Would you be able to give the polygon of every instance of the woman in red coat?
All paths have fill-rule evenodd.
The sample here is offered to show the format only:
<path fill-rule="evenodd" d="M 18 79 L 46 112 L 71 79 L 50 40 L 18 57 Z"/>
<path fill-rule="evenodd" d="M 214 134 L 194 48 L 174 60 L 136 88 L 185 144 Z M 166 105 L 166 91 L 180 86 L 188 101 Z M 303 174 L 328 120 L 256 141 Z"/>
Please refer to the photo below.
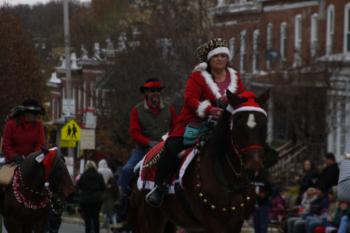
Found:
<path fill-rule="evenodd" d="M 223 111 L 223 107 L 227 104 L 226 89 L 237 94 L 243 92 L 244 89 L 238 72 L 228 66 L 229 62 L 232 57 L 226 43 L 223 39 L 217 38 L 210 41 L 199 47 L 197 51 L 202 63 L 197 65 L 187 81 L 184 96 L 185 102 L 174 128 L 171 131 L 169 137 L 166 142 L 158 163 L 155 184 L 155 188 L 147 194 L 146 201 L 150 204 L 156 207 L 160 207 L 163 200 L 167 184 L 172 174 L 178 167 L 180 162 L 177 155 L 186 147 L 183 142 L 183 137 L 186 126 L 190 123 L 202 122 L 209 116 L 215 118 L 219 118 Z"/>
<path fill-rule="evenodd" d="M 23 160 L 24 157 L 33 152 L 38 151 L 45 147 L 44 127 L 38 116 L 44 114 L 44 110 L 40 104 L 36 100 L 28 99 L 22 103 L 22 105 L 15 107 L 10 114 L 5 124 L 3 135 L 3 152 L 5 156 L 8 163 L 14 162 L 19 163 Z"/>

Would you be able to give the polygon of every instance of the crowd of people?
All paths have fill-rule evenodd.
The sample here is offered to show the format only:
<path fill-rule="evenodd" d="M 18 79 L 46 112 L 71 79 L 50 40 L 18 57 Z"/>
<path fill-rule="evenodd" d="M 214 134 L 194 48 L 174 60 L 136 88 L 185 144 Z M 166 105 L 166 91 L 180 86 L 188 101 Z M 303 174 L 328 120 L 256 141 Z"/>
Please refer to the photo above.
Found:
<path fill-rule="evenodd" d="M 348 218 L 350 211 L 350 207 L 348 202 L 342 200 L 338 200 L 336 187 L 338 183 L 339 169 L 335 157 L 331 152 L 324 155 L 324 164 L 320 172 L 311 160 L 304 160 L 302 173 L 296 177 L 295 181 L 294 190 L 292 186 L 284 187 L 280 187 L 276 185 L 271 185 L 267 195 L 265 191 L 265 206 L 266 209 L 263 215 L 260 212 L 263 205 L 259 204 L 260 194 L 257 198 L 257 205 L 254 214 L 254 227 L 256 233 L 267 233 L 268 224 L 278 226 L 281 231 L 289 233 L 331 233 L 335 232 L 342 233 L 348 232 Z"/>

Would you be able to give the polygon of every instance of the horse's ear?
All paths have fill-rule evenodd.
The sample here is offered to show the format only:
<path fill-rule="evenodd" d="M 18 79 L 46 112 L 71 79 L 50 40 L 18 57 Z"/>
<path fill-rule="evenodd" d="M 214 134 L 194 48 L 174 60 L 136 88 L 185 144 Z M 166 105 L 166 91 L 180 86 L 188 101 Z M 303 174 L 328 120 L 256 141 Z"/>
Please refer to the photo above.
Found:
<path fill-rule="evenodd" d="M 267 102 L 270 96 L 270 92 L 271 90 L 270 88 L 268 89 L 261 94 L 256 98 L 256 102 L 263 108 L 265 108 L 267 104 Z"/>
<path fill-rule="evenodd" d="M 239 105 L 247 101 L 247 99 L 245 98 L 234 94 L 228 90 L 226 91 L 226 95 L 228 99 L 230 105 L 234 108 Z"/>

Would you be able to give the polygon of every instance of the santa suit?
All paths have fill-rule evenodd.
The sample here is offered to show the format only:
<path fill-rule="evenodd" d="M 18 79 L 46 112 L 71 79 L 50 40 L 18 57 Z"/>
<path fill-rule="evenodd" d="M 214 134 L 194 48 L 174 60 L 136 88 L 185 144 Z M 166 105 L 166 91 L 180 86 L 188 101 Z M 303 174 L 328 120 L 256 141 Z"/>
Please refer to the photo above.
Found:
<path fill-rule="evenodd" d="M 197 71 L 192 73 L 189 78 L 186 85 L 184 97 L 185 102 L 174 128 L 172 130 L 169 137 L 182 137 L 184 133 L 186 126 L 191 122 L 200 122 L 208 116 L 210 108 L 217 105 L 218 100 L 223 96 L 219 91 L 219 86 L 215 83 L 211 74 L 205 70 L 206 71 Z M 229 74 L 230 82 L 227 89 L 231 92 L 235 94 L 240 93 L 244 91 L 243 85 L 238 72 L 231 68 L 227 68 L 228 74 Z"/>

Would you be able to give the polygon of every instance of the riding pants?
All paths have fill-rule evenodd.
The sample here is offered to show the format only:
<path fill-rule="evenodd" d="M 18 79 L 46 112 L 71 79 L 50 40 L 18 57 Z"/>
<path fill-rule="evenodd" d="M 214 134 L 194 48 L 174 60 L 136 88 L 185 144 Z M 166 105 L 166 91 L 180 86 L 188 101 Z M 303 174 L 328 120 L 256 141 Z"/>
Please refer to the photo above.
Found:
<path fill-rule="evenodd" d="M 165 184 L 167 184 L 172 180 L 170 180 L 180 165 L 180 160 L 178 156 L 179 153 L 187 147 L 183 144 L 183 137 L 170 137 L 172 138 L 168 138 L 165 144 L 164 148 L 165 149 L 161 152 L 159 161 L 157 165 L 157 171 L 155 179 L 155 182 L 157 186 L 161 186 Z"/>
<path fill-rule="evenodd" d="M 122 190 L 125 194 L 130 192 L 129 187 L 130 182 L 133 175 L 133 170 L 137 163 L 142 160 L 147 151 L 147 149 L 145 148 L 137 148 L 133 150 L 131 155 L 127 162 L 123 167 L 121 173 L 121 174 L 118 180 L 118 184 L 121 188 Z"/>

